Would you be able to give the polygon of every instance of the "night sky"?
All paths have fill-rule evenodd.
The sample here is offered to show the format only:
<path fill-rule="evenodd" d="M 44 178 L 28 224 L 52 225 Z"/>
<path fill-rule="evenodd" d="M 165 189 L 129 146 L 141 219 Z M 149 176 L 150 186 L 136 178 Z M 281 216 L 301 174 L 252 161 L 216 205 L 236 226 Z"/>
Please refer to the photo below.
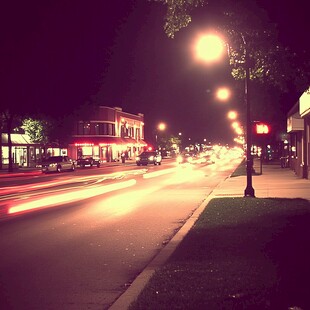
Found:
<path fill-rule="evenodd" d="M 47 113 L 53 116 L 68 114 L 86 102 L 113 107 L 117 106 L 130 113 L 141 113 L 145 114 L 146 135 L 151 136 L 160 120 L 167 123 L 169 133 L 177 135 L 180 131 L 184 136 L 196 138 L 205 138 L 211 141 L 228 142 L 232 140 L 232 130 L 227 122 L 226 114 L 229 109 L 240 108 L 240 103 L 236 103 L 238 95 L 232 96 L 231 102 L 225 105 L 219 103 L 214 97 L 214 92 L 217 87 L 234 85 L 226 62 L 212 67 L 202 67 L 195 63 L 191 51 L 191 43 L 199 25 L 195 19 L 187 28 L 180 31 L 173 40 L 168 38 L 163 30 L 163 20 L 166 8 L 162 5 L 144 0 L 71 0 L 43 1 L 8 1 L 1 5 L 1 68 L 0 72 L 1 84 L 1 100 L 18 102 L 21 108 L 29 107 L 29 111 Z M 283 44 L 298 48 L 302 48 L 306 40 L 305 33 L 309 28 L 308 18 L 302 4 L 298 7 L 292 4 L 274 1 L 257 1 L 260 6 L 267 9 L 271 21 L 278 23 L 280 40 Z M 291 96 L 287 100 L 284 112 L 292 106 Z"/>

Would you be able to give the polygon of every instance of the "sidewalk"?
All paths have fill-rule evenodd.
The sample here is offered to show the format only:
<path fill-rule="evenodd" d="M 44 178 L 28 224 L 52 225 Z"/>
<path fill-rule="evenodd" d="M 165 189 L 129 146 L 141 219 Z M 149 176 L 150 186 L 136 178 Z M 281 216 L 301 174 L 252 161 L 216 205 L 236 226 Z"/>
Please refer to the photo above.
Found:
<path fill-rule="evenodd" d="M 263 165 L 262 175 L 252 175 L 252 184 L 255 191 L 255 197 L 260 198 L 268 198 L 272 197 L 287 198 L 302 198 L 310 200 L 310 180 L 297 178 L 293 171 L 289 168 L 281 168 L 279 163 L 270 163 Z M 231 177 L 225 180 L 213 193 L 214 197 L 243 197 L 246 186 L 246 175 L 243 176 Z"/>
<path fill-rule="evenodd" d="M 243 198 L 246 185 L 246 175 L 229 177 L 216 188 L 213 192 L 200 206 L 189 220 L 136 279 L 123 295 L 111 306 L 109 310 L 126 310 L 143 290 L 143 298 L 130 309 L 188 309 L 212 309 L 218 310 L 227 309 L 297 309 L 307 310 L 300 305 L 310 305 L 307 296 L 310 286 L 308 282 L 310 271 L 308 264 L 310 257 L 309 245 L 310 237 L 310 204 L 306 204 L 310 197 L 310 180 L 297 178 L 290 168 L 281 168 L 280 164 L 269 163 L 263 165 L 262 175 L 253 174 L 252 179 L 256 198 Z M 196 222 L 202 218 L 207 218 L 206 224 L 200 223 L 198 231 L 191 230 Z M 185 297 L 189 293 L 189 302 Z M 305 199 L 298 204 L 300 198 Z"/>

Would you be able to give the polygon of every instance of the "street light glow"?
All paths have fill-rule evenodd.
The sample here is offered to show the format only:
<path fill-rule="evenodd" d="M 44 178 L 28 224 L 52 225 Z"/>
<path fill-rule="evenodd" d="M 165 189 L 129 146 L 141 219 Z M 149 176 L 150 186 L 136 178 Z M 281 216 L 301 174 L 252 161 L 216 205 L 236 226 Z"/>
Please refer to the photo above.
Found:
<path fill-rule="evenodd" d="M 232 127 L 235 129 L 239 127 L 239 123 L 236 121 L 232 123 Z"/>
<path fill-rule="evenodd" d="M 228 118 L 232 120 L 235 120 L 237 117 L 237 112 L 233 111 L 229 111 L 228 114 Z"/>
<path fill-rule="evenodd" d="M 196 58 L 199 60 L 206 62 L 212 62 L 218 60 L 224 53 L 224 42 L 219 36 L 211 34 L 207 34 L 209 35 L 203 35 L 198 38 L 195 48 Z"/>
<path fill-rule="evenodd" d="M 158 125 L 158 129 L 162 131 L 166 129 L 166 124 L 165 123 L 161 123 Z"/>
<path fill-rule="evenodd" d="M 219 90 L 218 88 L 217 94 L 217 98 L 221 100 L 221 101 L 225 101 L 230 97 L 230 93 L 229 89 L 225 88 L 220 88 Z"/>

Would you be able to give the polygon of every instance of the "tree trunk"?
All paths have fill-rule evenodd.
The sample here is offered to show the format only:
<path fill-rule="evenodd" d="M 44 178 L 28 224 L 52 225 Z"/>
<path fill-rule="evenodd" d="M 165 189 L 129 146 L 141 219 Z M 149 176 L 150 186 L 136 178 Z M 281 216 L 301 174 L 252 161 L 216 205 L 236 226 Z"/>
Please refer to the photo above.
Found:
<path fill-rule="evenodd" d="M 11 133 L 12 129 L 13 117 L 12 115 L 9 115 L 7 119 L 7 131 L 8 137 L 8 155 L 9 159 L 8 172 L 13 172 L 13 166 L 12 149 Z"/>

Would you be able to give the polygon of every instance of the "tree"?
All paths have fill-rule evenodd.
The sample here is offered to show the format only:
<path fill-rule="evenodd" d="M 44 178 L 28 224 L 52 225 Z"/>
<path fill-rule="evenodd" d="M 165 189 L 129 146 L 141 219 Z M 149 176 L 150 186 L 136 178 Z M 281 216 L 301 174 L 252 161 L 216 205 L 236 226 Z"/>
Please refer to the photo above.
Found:
<path fill-rule="evenodd" d="M 51 122 L 44 120 L 35 119 L 29 118 L 27 118 L 22 121 L 22 124 L 21 128 L 23 128 L 25 132 L 30 138 L 31 142 L 36 143 L 40 143 L 45 144 L 49 142 L 50 133 L 52 128 Z"/>
<path fill-rule="evenodd" d="M 158 144 L 161 150 L 167 151 L 172 153 L 178 151 L 181 145 L 181 140 L 179 137 L 171 135 L 164 135 L 159 138 Z"/>
<path fill-rule="evenodd" d="M 199 18 L 197 11 L 203 16 L 204 23 L 206 19 L 212 20 L 213 25 L 217 24 L 217 30 L 226 36 L 228 43 L 229 57 L 232 68 L 231 74 L 237 80 L 244 79 L 245 73 L 244 69 L 245 53 L 246 48 L 249 60 L 251 79 L 269 85 L 277 86 L 283 93 L 289 91 L 293 82 L 297 93 L 301 93 L 308 87 L 310 76 L 310 64 L 309 57 L 293 51 L 288 47 L 283 46 L 279 43 L 276 26 L 269 21 L 265 11 L 259 8 L 254 1 L 241 1 L 219 0 L 215 2 L 208 2 L 204 0 L 149 0 L 147 1 L 162 2 L 167 8 L 164 24 L 164 30 L 168 37 L 173 39 L 176 33 L 183 28 L 188 26 L 192 20 L 195 12 L 195 18 Z"/>
<path fill-rule="evenodd" d="M 175 37 L 175 33 L 179 31 L 182 28 L 187 27 L 192 20 L 192 18 L 190 14 L 193 9 L 203 5 L 206 0 L 152 0 L 156 2 L 161 2 L 167 6 L 167 10 L 165 18 L 164 29 L 167 36 L 173 39 Z M 153 1 L 149 0 L 147 1 Z"/>

